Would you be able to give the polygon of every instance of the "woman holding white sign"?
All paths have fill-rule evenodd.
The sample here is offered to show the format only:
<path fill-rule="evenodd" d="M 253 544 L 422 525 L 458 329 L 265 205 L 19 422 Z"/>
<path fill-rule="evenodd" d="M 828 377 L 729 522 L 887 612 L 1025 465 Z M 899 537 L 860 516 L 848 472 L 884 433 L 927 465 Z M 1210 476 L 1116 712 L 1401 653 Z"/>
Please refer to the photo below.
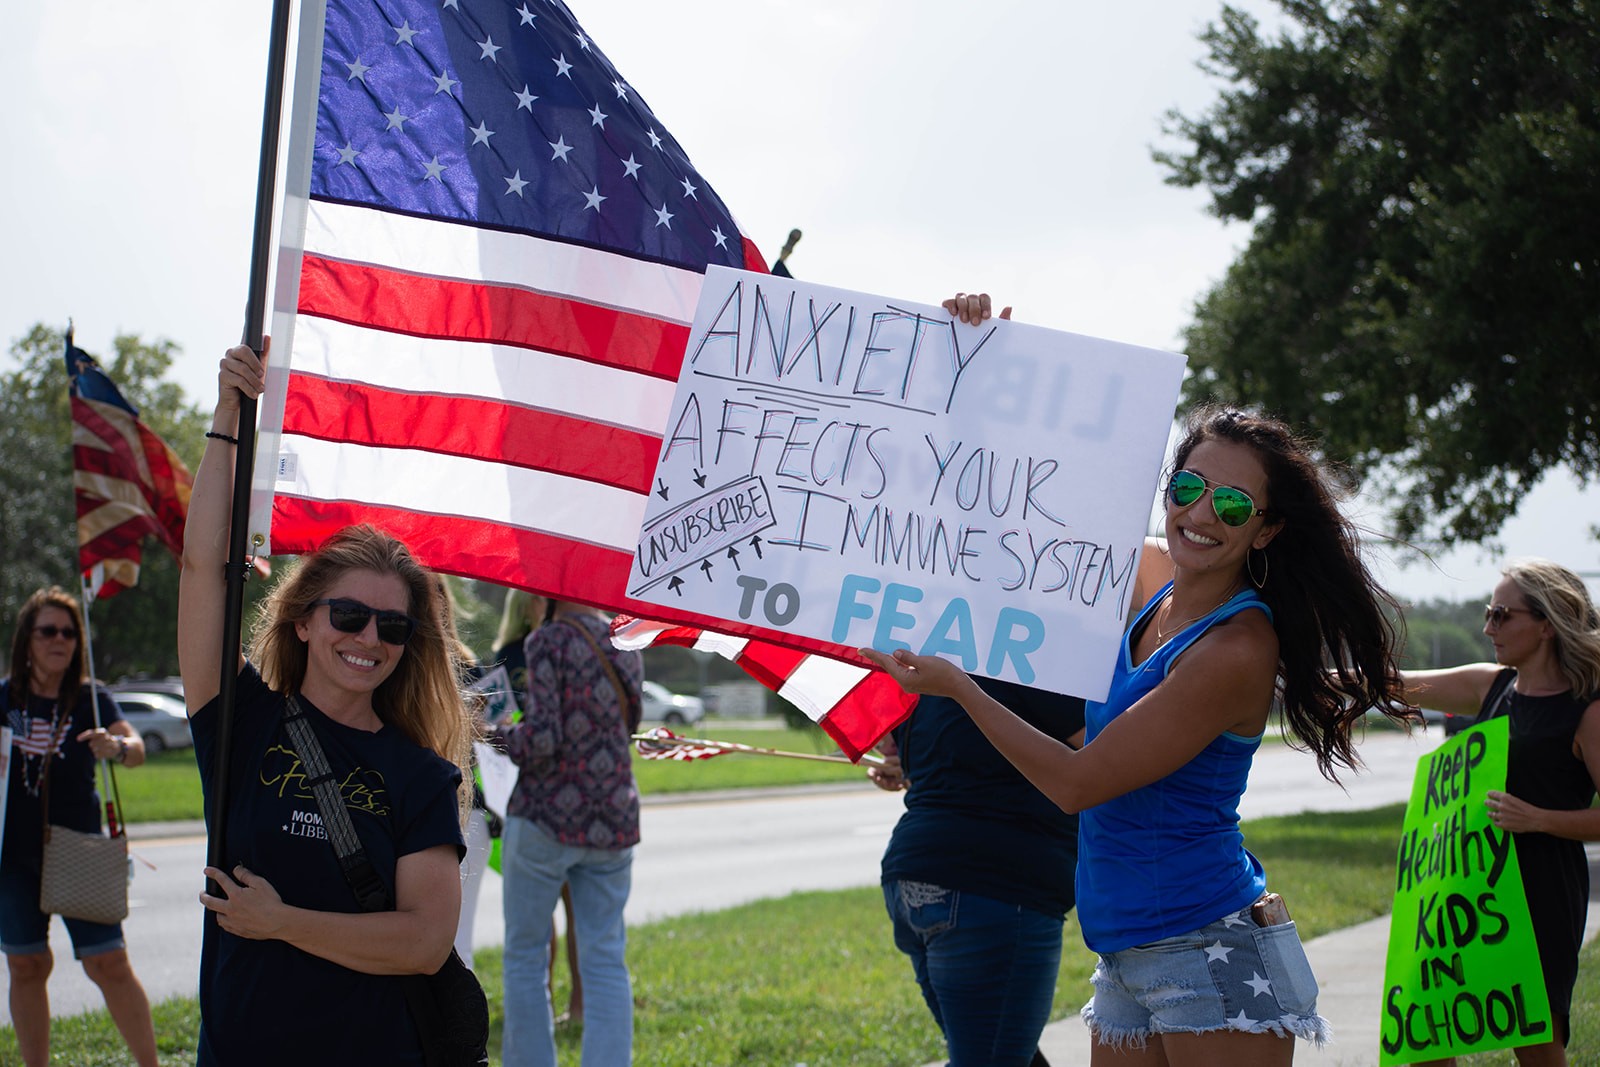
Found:
<path fill-rule="evenodd" d="M 1284 719 L 1331 779 L 1335 764 L 1356 765 L 1350 729 L 1367 707 L 1397 707 L 1400 683 L 1393 661 L 1394 633 L 1379 605 L 1385 598 L 1359 559 L 1355 529 L 1339 512 L 1326 477 L 1288 428 L 1274 420 L 1212 407 L 1193 414 L 1166 486 L 1166 541 L 1150 543 L 1142 556 L 1134 603 L 1145 603 L 1123 640 L 1107 701 L 1087 704 L 1087 744 L 1077 751 L 1033 728 L 985 693 L 955 665 L 940 658 L 862 650 L 909 691 L 954 697 L 998 749 L 1062 810 L 1081 813 L 1076 902 L 1086 943 L 1100 955 L 1093 1000 L 1082 1011 L 1093 1036 L 1092 1063 L 1268 1065 L 1292 1063 L 1295 1036 L 1323 1043 L 1329 1026 L 1316 1011 L 1317 985 L 1281 898 L 1267 892 L 1264 869 L 1244 847 L 1236 809 L 1277 696 Z M 963 295 L 945 305 L 965 322 L 988 318 L 988 297 Z M 1349 664 L 1340 677 L 1324 675 L 1324 660 Z"/>
<path fill-rule="evenodd" d="M 1591 807 L 1600 784 L 1600 615 L 1580 576 L 1546 559 L 1523 559 L 1508 565 L 1485 611 L 1484 631 L 1494 646 L 1496 662 L 1402 673 L 1406 697 L 1451 714 L 1476 716 L 1476 723 L 1503 715 L 1510 720 L 1506 791 L 1489 791 L 1487 803 L 1492 824 L 1512 832 L 1556 1032 L 1550 1042 L 1515 1048 L 1519 1064 L 1565 1066 L 1572 997 L 1589 900 L 1589 877 L 1583 841 L 1600 840 L 1600 811 Z"/>

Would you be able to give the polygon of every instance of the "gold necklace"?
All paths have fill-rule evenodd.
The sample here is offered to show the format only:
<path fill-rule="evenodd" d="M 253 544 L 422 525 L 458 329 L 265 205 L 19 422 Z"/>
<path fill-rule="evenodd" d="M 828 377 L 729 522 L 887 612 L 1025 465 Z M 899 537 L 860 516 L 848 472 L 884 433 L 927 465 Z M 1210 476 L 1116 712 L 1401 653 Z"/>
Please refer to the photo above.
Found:
<path fill-rule="evenodd" d="M 1158 622 L 1156 626 L 1156 634 L 1158 647 L 1166 642 L 1167 638 L 1174 635 L 1184 627 L 1214 612 L 1239 592 L 1237 588 L 1232 588 L 1212 608 L 1190 617 L 1170 629 L 1164 629 Z M 1170 592 L 1165 602 L 1168 607 L 1174 602 Z"/>

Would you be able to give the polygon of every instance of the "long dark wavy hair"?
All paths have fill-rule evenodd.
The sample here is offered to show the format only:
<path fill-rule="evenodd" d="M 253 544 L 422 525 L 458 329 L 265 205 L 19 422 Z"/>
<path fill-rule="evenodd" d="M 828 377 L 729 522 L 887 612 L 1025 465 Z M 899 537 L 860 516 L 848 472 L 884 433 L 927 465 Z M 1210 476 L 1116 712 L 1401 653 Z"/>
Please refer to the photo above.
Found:
<path fill-rule="evenodd" d="M 20 610 L 14 635 L 10 668 L 9 701 L 13 708 L 26 708 L 32 684 L 31 645 L 33 630 L 40 612 L 47 607 L 54 607 L 66 612 L 70 617 L 78 635 L 73 655 L 60 684 L 60 707 L 74 708 L 80 691 L 88 677 L 84 635 L 85 623 L 77 599 L 58 586 L 33 592 Z"/>
<path fill-rule="evenodd" d="M 1279 642 L 1278 693 L 1285 725 L 1294 738 L 1315 754 L 1321 774 L 1336 782 L 1336 765 L 1356 768 L 1361 764 L 1352 740 L 1352 728 L 1370 708 L 1402 722 L 1415 722 L 1416 709 L 1404 701 L 1395 656 L 1401 636 L 1391 619 L 1400 617 L 1398 605 L 1375 581 L 1360 555 L 1358 529 L 1340 512 L 1332 477 L 1315 458 L 1311 444 L 1279 420 L 1210 404 L 1192 411 L 1174 457 L 1174 470 L 1183 468 L 1191 452 L 1203 441 L 1220 440 L 1250 447 L 1261 461 L 1268 477 L 1266 522 L 1283 524 L 1265 550 L 1250 550 L 1252 582 L 1260 572 L 1259 595 L 1271 610 Z"/>

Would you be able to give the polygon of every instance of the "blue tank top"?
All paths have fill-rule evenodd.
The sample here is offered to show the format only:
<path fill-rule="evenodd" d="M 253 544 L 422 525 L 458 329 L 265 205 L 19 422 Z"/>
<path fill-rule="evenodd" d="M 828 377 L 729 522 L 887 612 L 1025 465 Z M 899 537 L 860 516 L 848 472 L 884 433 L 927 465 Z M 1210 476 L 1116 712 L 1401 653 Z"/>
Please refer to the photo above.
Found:
<path fill-rule="evenodd" d="M 1265 890 L 1265 876 L 1259 861 L 1244 848 L 1237 809 L 1260 738 L 1223 733 L 1186 765 L 1168 776 L 1081 812 L 1076 888 L 1078 914 L 1085 941 L 1096 952 L 1109 953 L 1193 931 L 1251 904 Z M 1215 624 L 1248 609 L 1272 612 L 1249 586 L 1211 612 L 1183 627 L 1141 664 L 1133 665 L 1133 639 L 1171 587 L 1170 583 L 1147 603 L 1123 638 L 1107 701 L 1086 704 L 1087 741 L 1091 743 L 1103 728 L 1162 682 L 1178 657 Z"/>

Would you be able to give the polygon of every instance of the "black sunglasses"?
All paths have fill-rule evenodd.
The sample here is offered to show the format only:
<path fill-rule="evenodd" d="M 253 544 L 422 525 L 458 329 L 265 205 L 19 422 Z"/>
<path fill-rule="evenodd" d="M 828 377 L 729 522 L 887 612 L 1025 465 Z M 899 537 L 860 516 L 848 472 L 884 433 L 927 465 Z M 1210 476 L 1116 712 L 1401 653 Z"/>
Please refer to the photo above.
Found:
<path fill-rule="evenodd" d="M 378 638 L 385 643 L 400 646 L 405 645 L 415 631 L 417 620 L 402 612 L 376 609 L 354 599 L 342 598 L 325 598 L 313 602 L 313 607 L 325 605 L 329 608 L 329 622 L 336 630 L 347 633 L 361 633 L 370 621 L 376 615 L 376 630 Z"/>
<path fill-rule="evenodd" d="M 1488 605 L 1484 611 L 1484 620 L 1486 625 L 1491 624 L 1498 627 L 1504 624 L 1510 616 L 1520 613 L 1526 613 L 1539 618 L 1544 618 L 1543 614 L 1536 609 L 1518 608 L 1512 608 L 1501 605 Z"/>
<path fill-rule="evenodd" d="M 75 640 L 78 635 L 77 629 L 70 626 L 58 626 L 50 624 L 35 626 L 33 633 L 48 640 L 60 637 L 70 640 Z"/>

